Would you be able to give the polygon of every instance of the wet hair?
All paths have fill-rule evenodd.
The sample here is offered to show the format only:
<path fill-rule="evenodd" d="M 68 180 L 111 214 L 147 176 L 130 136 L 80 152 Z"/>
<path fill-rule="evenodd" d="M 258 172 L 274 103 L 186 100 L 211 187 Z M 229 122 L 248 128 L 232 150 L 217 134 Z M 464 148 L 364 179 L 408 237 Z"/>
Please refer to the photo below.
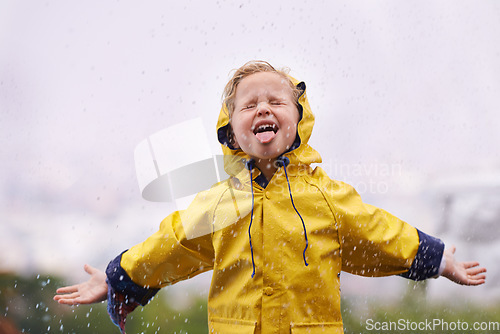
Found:
<path fill-rule="evenodd" d="M 276 73 L 282 77 L 290 86 L 293 98 L 298 108 L 298 99 L 302 93 L 302 90 L 295 86 L 288 75 L 289 69 L 285 68 L 281 69 L 276 69 L 266 61 L 257 60 L 253 60 L 246 63 L 242 66 L 234 71 L 234 73 L 228 83 L 227 83 L 223 92 L 223 104 L 225 104 L 229 113 L 230 118 L 234 110 L 234 101 L 238 84 L 245 78 L 253 74 L 263 72 L 269 72 Z"/>

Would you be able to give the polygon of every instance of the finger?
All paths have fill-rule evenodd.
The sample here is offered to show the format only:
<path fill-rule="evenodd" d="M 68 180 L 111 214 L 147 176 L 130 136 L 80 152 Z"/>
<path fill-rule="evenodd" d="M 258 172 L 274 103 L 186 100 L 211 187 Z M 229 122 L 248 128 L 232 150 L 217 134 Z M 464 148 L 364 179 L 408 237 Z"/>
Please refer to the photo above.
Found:
<path fill-rule="evenodd" d="M 86 304 L 90 304 L 94 302 L 89 298 L 88 297 L 86 298 L 79 296 L 78 297 L 70 298 L 63 298 L 56 300 L 57 302 L 61 304 L 71 305 Z"/>
<path fill-rule="evenodd" d="M 70 293 L 77 292 L 79 287 L 79 285 L 72 285 L 74 286 L 63 287 L 56 290 L 56 293 L 61 294 L 66 293 Z"/>
<path fill-rule="evenodd" d="M 465 270 L 468 275 L 476 275 L 481 273 L 485 273 L 486 272 L 486 268 L 480 267 L 471 267 Z"/>
<path fill-rule="evenodd" d="M 98 271 L 97 269 L 87 264 L 84 265 L 84 269 L 88 274 L 92 275 L 97 271 Z"/>
<path fill-rule="evenodd" d="M 78 292 L 76 292 L 74 293 L 62 295 L 57 295 L 53 298 L 57 300 L 68 299 L 74 299 L 80 297 L 80 293 Z"/>
<path fill-rule="evenodd" d="M 468 262 L 463 262 L 463 265 L 465 269 L 466 269 L 479 266 L 479 262 L 475 261 L 472 261 Z"/>
<path fill-rule="evenodd" d="M 486 279 L 486 275 L 477 275 L 472 277 L 471 278 L 471 279 L 476 280 L 484 280 Z"/>
<path fill-rule="evenodd" d="M 480 273 L 473 275 L 468 275 L 465 284 L 468 285 L 478 285 L 483 284 L 485 283 L 486 275 L 484 274 L 478 274 Z"/>
<path fill-rule="evenodd" d="M 475 286 L 480 285 L 485 283 L 485 279 L 484 278 L 480 279 L 482 278 L 478 279 L 469 279 L 467 283 L 465 284 L 471 286 Z"/>
<path fill-rule="evenodd" d="M 452 254 L 454 254 L 456 250 L 456 246 L 454 245 L 453 245 L 448 249 L 450 250 Z"/>
<path fill-rule="evenodd" d="M 80 304 L 78 300 L 79 299 L 61 299 L 56 301 L 60 304 L 67 305 L 75 305 Z"/>

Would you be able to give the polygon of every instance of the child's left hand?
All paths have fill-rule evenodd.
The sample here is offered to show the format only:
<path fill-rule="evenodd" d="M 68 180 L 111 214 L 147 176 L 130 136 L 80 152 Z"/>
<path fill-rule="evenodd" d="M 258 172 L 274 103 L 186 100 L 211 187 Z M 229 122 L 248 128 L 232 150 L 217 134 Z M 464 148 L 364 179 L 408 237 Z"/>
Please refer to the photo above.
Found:
<path fill-rule="evenodd" d="M 453 246 L 449 249 L 446 249 L 443 255 L 446 261 L 445 269 L 443 271 L 441 275 L 445 277 L 458 284 L 465 285 L 472 285 L 472 286 L 484 284 L 486 276 L 484 273 L 486 272 L 486 268 L 480 267 L 478 262 L 457 262 L 454 256 L 457 247 Z"/>

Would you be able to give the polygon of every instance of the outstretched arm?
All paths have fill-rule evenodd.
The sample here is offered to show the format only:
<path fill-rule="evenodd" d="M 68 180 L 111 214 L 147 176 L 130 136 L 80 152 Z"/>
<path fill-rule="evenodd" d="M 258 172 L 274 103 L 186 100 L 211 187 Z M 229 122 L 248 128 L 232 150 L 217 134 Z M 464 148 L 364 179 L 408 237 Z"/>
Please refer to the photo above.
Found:
<path fill-rule="evenodd" d="M 459 262 L 455 260 L 454 254 L 456 250 L 456 246 L 452 246 L 450 249 L 446 249 L 443 255 L 445 258 L 446 264 L 441 276 L 443 276 L 458 284 L 465 285 L 480 285 L 485 283 L 486 276 L 484 273 L 486 272 L 486 268 L 482 267 L 479 267 L 479 263 L 474 261 L 472 262 Z"/>
<path fill-rule="evenodd" d="M 91 275 L 88 281 L 75 285 L 60 288 L 56 291 L 57 295 L 53 299 L 61 304 L 73 305 L 80 304 L 90 304 L 105 301 L 107 297 L 108 286 L 106 282 L 106 274 L 103 272 L 87 264 L 83 268 L 90 275 Z"/>

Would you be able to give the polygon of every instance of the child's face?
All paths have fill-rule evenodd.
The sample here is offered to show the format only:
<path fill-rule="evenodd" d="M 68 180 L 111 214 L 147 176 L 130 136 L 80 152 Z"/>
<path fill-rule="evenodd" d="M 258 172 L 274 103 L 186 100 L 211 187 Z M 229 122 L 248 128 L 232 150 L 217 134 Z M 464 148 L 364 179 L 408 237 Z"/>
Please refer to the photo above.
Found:
<path fill-rule="evenodd" d="M 287 81 L 277 73 L 269 72 L 259 72 L 244 78 L 237 86 L 234 103 L 234 109 L 231 120 L 231 124 L 233 129 L 236 148 L 240 148 L 253 159 L 274 159 L 289 149 L 294 142 L 297 130 L 297 126 L 299 119 L 299 114 L 292 94 L 292 90 Z"/>

